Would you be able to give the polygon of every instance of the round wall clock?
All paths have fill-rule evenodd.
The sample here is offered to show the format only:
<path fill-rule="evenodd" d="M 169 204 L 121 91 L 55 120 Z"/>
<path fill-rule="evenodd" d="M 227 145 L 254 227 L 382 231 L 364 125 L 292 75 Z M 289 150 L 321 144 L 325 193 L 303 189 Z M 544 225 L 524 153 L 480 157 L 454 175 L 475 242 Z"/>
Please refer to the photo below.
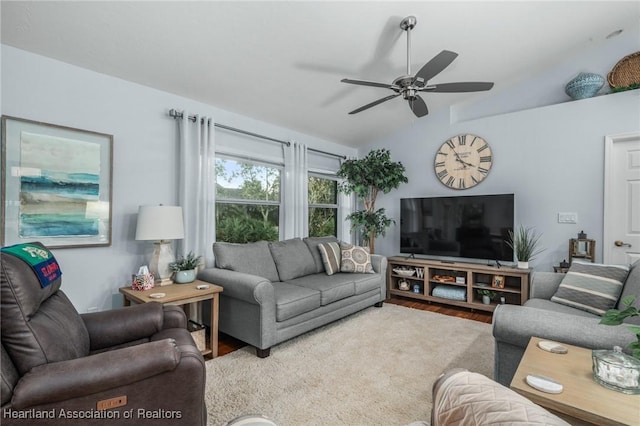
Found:
<path fill-rule="evenodd" d="M 444 142 L 435 155 L 434 170 L 439 180 L 445 185 L 451 188 L 461 190 L 473 187 L 483 181 L 488 174 L 492 166 L 493 159 L 491 150 L 488 143 L 482 138 L 478 136 L 470 134 L 462 134 L 453 137 Z"/>

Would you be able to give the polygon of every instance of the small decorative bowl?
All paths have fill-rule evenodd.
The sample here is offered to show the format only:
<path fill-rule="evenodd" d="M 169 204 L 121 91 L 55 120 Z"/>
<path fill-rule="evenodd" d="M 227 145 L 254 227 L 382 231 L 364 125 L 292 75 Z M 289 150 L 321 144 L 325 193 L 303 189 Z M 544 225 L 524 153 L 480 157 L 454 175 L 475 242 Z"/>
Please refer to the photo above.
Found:
<path fill-rule="evenodd" d="M 605 81 L 604 77 L 593 73 L 581 73 L 569 82 L 565 87 L 565 93 L 573 99 L 575 100 L 589 98 L 595 96 L 603 86 Z"/>
<path fill-rule="evenodd" d="M 414 275 L 416 271 L 413 269 L 409 270 L 403 269 L 399 269 L 397 268 L 393 270 L 394 272 L 395 273 L 401 276 L 405 276 L 409 277 Z"/>

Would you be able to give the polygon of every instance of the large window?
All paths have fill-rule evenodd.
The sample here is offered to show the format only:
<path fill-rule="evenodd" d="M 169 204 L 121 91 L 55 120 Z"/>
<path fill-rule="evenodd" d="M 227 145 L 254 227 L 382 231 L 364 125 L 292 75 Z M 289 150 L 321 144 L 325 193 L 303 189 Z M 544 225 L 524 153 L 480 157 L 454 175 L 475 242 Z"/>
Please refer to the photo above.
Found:
<path fill-rule="evenodd" d="M 220 241 L 242 243 L 263 240 L 276 242 L 279 238 L 279 232 L 281 197 L 281 167 L 242 159 L 217 156 L 216 161 L 216 241 Z"/>
<path fill-rule="evenodd" d="M 309 237 L 330 236 L 337 236 L 338 197 L 337 188 L 337 179 L 315 174 L 309 174 L 308 183 L 308 198 L 309 212 L 308 216 L 309 224 Z"/>

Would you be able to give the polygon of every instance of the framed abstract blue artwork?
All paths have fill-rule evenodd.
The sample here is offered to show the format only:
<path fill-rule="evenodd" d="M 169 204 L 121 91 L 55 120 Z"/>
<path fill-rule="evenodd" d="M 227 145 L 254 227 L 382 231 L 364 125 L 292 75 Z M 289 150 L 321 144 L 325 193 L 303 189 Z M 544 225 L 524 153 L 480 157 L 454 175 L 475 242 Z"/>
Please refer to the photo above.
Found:
<path fill-rule="evenodd" d="M 64 248 L 94 246 L 107 246 L 111 245 L 112 201 L 112 168 L 113 136 L 106 134 L 6 116 L 1 120 L 2 140 L 2 202 L 0 239 L 3 246 L 35 241 L 41 242 L 49 248 Z"/>

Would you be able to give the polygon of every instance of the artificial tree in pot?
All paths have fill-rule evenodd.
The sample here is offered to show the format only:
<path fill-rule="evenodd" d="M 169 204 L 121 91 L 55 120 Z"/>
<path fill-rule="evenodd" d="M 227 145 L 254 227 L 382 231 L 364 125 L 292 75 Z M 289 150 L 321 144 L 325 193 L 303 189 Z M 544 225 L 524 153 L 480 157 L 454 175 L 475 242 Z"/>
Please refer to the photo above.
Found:
<path fill-rule="evenodd" d="M 387 217 L 384 208 L 376 210 L 375 205 L 377 197 L 380 192 L 387 193 L 399 187 L 401 183 L 407 183 L 408 179 L 405 175 L 405 168 L 401 162 L 392 162 L 390 156 L 390 152 L 386 149 L 371 150 L 364 158 L 344 161 L 336 175 L 345 180 L 339 184 L 340 190 L 347 194 L 354 193 L 364 206 L 364 210 L 356 211 L 347 217 L 352 223 L 352 230 L 360 230 L 366 240 L 371 253 L 375 253 L 375 238 L 379 235 L 384 235 L 388 227 L 396 221 Z"/>

